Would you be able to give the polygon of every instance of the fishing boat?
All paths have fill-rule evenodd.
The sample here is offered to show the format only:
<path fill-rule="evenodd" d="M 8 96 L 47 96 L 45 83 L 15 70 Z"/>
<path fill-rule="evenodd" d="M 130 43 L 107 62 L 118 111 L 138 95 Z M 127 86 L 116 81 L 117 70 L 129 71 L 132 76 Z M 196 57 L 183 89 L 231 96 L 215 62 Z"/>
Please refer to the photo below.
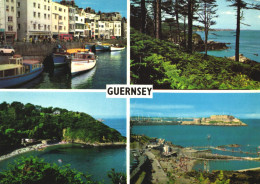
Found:
<path fill-rule="evenodd" d="M 94 53 L 92 52 L 80 52 L 72 54 L 71 70 L 71 74 L 74 75 L 76 75 L 83 72 L 90 70 L 94 68 L 96 64 L 96 57 Z"/>
<path fill-rule="evenodd" d="M 58 45 L 53 54 L 53 60 L 54 66 L 58 66 L 67 65 L 70 61 L 70 55 L 67 51 L 67 49 L 62 47 L 59 45 Z"/>
<path fill-rule="evenodd" d="M 40 75 L 43 70 L 43 65 L 37 60 L 24 60 L 22 59 L 24 58 L 19 55 L 15 55 L 10 58 L 9 59 L 9 63 L 0 65 L 0 88 L 5 88 L 15 86 L 29 81 L 35 78 Z"/>

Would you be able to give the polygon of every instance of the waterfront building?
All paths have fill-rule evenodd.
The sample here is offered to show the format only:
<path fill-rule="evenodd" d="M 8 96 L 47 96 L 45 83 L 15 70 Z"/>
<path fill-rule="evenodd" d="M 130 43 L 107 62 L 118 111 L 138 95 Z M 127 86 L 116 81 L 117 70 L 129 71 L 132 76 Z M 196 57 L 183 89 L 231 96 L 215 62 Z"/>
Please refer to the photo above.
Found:
<path fill-rule="evenodd" d="M 5 7 L 5 2 L 6 1 L 2 0 L 0 2 L 0 42 L 3 43 L 5 39 L 5 31 L 6 27 L 4 26 L 6 26 L 5 21 L 6 23 L 5 18 L 6 13 L 5 10 L 6 12 Z"/>
<path fill-rule="evenodd" d="M 69 9 L 67 6 L 54 2 L 52 2 L 52 30 L 53 38 L 58 38 L 58 35 L 64 34 L 68 34 L 69 32 Z"/>
<path fill-rule="evenodd" d="M 16 6 L 17 1 L 15 0 L 2 0 L 1 2 L 0 9 L 1 13 L 0 23 L 2 35 L 2 40 L 4 40 L 7 42 L 14 42 L 17 38 L 17 4 Z"/>
<path fill-rule="evenodd" d="M 114 27 L 113 32 L 114 30 L 113 34 L 114 32 L 113 36 L 117 37 L 115 38 L 120 38 L 121 36 L 121 21 L 114 21 Z"/>
<path fill-rule="evenodd" d="M 39 1 L 33 0 L 17 0 L 17 15 L 18 39 L 21 40 L 25 39 L 28 41 L 42 41 L 52 36 L 51 29 L 52 22 L 51 15 L 52 17 L 51 12 L 52 0 L 43 0 Z"/>
<path fill-rule="evenodd" d="M 77 7 L 74 1 L 75 0 L 69 0 L 71 1 L 65 0 L 63 0 L 59 3 L 61 4 L 68 7 L 69 11 L 68 9 L 69 13 L 69 35 L 70 33 L 73 37 L 75 34 L 75 19 L 76 9 Z"/>
<path fill-rule="evenodd" d="M 83 8 L 78 8 L 80 9 L 77 9 L 75 16 L 75 37 L 80 38 L 86 37 L 85 36 L 85 32 L 86 28 L 85 21 L 86 14 Z"/>

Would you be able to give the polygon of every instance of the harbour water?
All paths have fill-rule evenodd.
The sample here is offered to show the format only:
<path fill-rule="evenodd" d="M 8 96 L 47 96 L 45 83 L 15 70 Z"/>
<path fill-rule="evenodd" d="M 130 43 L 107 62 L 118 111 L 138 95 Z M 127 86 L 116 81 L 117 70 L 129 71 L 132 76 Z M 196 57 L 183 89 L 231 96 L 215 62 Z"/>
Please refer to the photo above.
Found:
<path fill-rule="evenodd" d="M 43 159 L 47 162 L 51 163 L 55 163 L 60 166 L 70 164 L 72 168 L 79 170 L 78 171 L 92 175 L 93 179 L 97 181 L 104 181 L 104 183 L 111 183 L 107 175 L 107 172 L 114 168 L 117 172 L 121 172 L 126 173 L 126 149 L 123 147 L 110 148 L 106 147 L 82 147 L 81 145 L 71 144 L 66 145 L 60 145 L 47 147 L 44 151 L 33 151 L 22 154 L 0 162 L 0 172 L 6 169 L 9 163 L 13 163 L 14 160 L 21 157 L 25 157 L 33 155 Z M 57 161 L 61 158 L 62 162 Z M 117 161 L 115 163 L 115 157 Z"/>
<path fill-rule="evenodd" d="M 122 51 L 114 52 L 97 52 L 98 60 L 95 68 L 89 71 L 73 77 L 70 75 L 70 71 L 68 67 L 62 67 L 54 68 L 49 71 L 44 71 L 40 76 L 29 82 L 19 86 L 14 87 L 16 88 L 39 89 L 105 89 L 107 84 L 126 84 L 126 63 L 127 59 L 126 54 L 126 48 Z"/>
<path fill-rule="evenodd" d="M 258 62 L 260 62 L 260 49 L 259 51 L 260 46 L 260 42 L 259 38 L 260 30 L 243 30 L 241 31 L 240 42 L 240 53 L 244 55 L 246 57 Z M 208 51 L 208 54 L 211 55 L 221 57 L 231 57 L 235 55 L 235 42 L 236 38 L 235 35 L 236 35 L 235 31 L 211 31 L 209 34 L 209 39 L 207 40 L 212 40 L 218 42 L 229 43 L 231 44 L 226 46 L 231 47 L 230 49 L 218 51 Z M 197 32 L 202 38 L 204 41 L 204 32 L 199 31 L 201 32 Z"/>
<path fill-rule="evenodd" d="M 225 147 L 225 151 L 211 149 L 213 153 L 242 157 L 258 157 L 257 151 L 260 151 L 260 142 L 259 144 L 260 136 L 259 132 L 260 128 L 260 119 L 243 119 L 241 120 L 249 126 L 232 127 L 224 126 L 191 126 L 171 125 L 149 126 L 135 126 L 131 129 L 131 133 L 138 134 L 143 134 L 152 137 L 162 138 L 166 140 L 171 142 L 176 145 L 180 145 L 186 147 L 193 147 L 196 149 L 208 149 L 212 147 L 235 144 L 239 145 L 239 147 Z M 227 165 L 225 161 L 213 162 L 209 164 L 212 170 L 218 169 L 227 170 L 234 170 L 245 169 L 257 166 L 260 167 L 260 162 L 253 161 L 253 162 L 246 161 L 242 161 L 238 162 L 233 161 L 229 161 Z"/>

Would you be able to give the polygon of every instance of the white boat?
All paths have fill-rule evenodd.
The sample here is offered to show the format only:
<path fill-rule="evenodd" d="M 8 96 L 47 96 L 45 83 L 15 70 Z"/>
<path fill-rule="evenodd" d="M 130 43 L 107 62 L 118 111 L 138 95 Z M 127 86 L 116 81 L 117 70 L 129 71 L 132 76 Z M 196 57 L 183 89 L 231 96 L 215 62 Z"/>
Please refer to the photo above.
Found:
<path fill-rule="evenodd" d="M 110 51 L 120 51 L 125 49 L 125 47 L 113 46 L 111 46 L 110 49 Z"/>
<path fill-rule="evenodd" d="M 79 53 L 74 53 L 72 54 L 71 67 L 71 73 L 72 75 L 76 75 L 83 72 L 90 70 L 94 68 L 96 64 L 96 57 L 94 53 L 90 52 L 77 52 Z"/>

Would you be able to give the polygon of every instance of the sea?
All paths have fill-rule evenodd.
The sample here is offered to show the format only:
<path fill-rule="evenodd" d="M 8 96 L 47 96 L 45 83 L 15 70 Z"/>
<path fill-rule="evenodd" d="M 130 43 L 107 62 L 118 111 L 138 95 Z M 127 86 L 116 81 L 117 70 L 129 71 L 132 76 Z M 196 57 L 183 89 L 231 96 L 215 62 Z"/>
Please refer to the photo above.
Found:
<path fill-rule="evenodd" d="M 76 169 L 81 172 L 90 174 L 95 181 L 101 181 L 104 183 L 111 183 L 111 182 L 106 173 L 113 168 L 118 172 L 126 173 L 126 147 L 82 147 L 82 145 L 73 144 L 63 145 L 51 146 L 42 151 L 33 151 L 29 152 L 4 160 L 0 162 L 0 172 L 4 170 L 8 167 L 8 164 L 12 164 L 15 160 L 21 157 L 25 157 L 33 155 L 43 159 L 47 162 L 51 163 L 55 163 L 60 166 L 70 164 L 72 168 Z M 110 127 L 115 129 L 121 133 L 121 135 L 126 136 L 126 118 L 106 118 L 103 123 Z M 61 159 L 62 163 L 58 162 L 59 159 Z M 115 159 L 117 160 L 115 163 Z"/>
<path fill-rule="evenodd" d="M 226 126 L 193 126 L 171 125 L 147 126 L 133 126 L 130 133 L 137 134 L 142 134 L 146 135 L 150 137 L 162 138 L 167 141 L 171 141 L 173 144 L 178 145 L 185 147 L 193 147 L 196 149 L 211 149 L 212 153 L 234 156 L 243 157 L 259 157 L 258 152 L 260 152 L 260 136 L 259 132 L 260 128 L 260 119 L 240 119 L 249 126 L 230 127 Z M 256 167 L 260 167 L 260 162 L 256 161 L 225 161 L 209 161 L 210 170 L 238 170 L 252 168 Z M 198 163 L 193 169 L 199 170 L 203 167 L 203 163 Z M 213 149 L 211 147 L 223 146 L 225 149 L 225 151 Z M 226 145 L 236 144 L 240 147 L 230 147 Z"/>
<path fill-rule="evenodd" d="M 260 30 L 241 30 L 240 41 L 240 53 L 242 54 L 246 57 L 258 62 L 260 62 L 260 41 L 259 37 L 260 33 Z M 208 51 L 208 54 L 211 55 L 221 57 L 230 57 L 235 56 L 235 41 L 236 39 L 235 34 L 236 36 L 235 30 L 233 31 L 210 31 L 209 34 L 209 39 L 207 40 L 212 40 L 218 42 L 229 43 L 231 44 L 226 46 L 230 47 L 230 49 L 218 51 Z M 205 37 L 204 32 L 200 31 L 196 33 L 198 33 L 202 37 L 203 41 Z"/>
<path fill-rule="evenodd" d="M 72 77 L 70 73 L 70 69 L 66 66 L 56 67 L 46 70 L 38 77 L 24 84 L 14 87 L 16 88 L 25 89 L 23 88 L 30 89 L 105 89 L 107 84 L 126 84 L 126 73 L 127 53 L 125 48 L 123 51 L 109 52 L 98 52 L 96 53 L 98 57 L 96 67 L 91 70 L 81 74 Z"/>

